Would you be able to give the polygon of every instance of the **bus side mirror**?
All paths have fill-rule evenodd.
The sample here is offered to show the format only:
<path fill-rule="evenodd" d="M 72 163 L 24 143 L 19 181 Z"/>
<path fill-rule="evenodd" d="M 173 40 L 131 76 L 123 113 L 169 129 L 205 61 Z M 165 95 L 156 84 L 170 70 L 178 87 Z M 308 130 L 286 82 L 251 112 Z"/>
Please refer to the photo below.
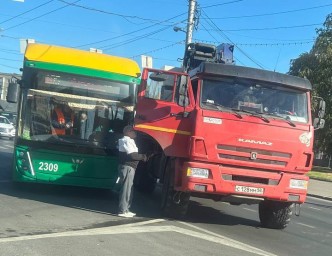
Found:
<path fill-rule="evenodd" d="M 19 83 L 14 82 L 10 82 L 8 86 L 6 101 L 10 103 L 17 103 L 19 94 L 20 87 Z"/>

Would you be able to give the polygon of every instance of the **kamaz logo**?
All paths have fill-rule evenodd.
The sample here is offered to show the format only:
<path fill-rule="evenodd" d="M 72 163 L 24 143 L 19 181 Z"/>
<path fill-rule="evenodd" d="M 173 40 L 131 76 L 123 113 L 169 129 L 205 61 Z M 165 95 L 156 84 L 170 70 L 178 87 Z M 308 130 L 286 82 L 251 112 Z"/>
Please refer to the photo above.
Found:
<path fill-rule="evenodd" d="M 261 145 L 272 146 L 272 142 L 268 142 L 264 141 L 254 140 L 239 138 L 238 141 L 244 143 L 257 144 Z"/>

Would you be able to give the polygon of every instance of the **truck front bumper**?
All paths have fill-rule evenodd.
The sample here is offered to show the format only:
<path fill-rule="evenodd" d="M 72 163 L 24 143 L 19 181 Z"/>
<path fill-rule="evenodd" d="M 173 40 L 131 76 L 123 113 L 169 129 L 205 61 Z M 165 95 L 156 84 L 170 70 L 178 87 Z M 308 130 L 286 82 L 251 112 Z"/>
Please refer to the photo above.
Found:
<path fill-rule="evenodd" d="M 288 172 L 274 172 L 266 170 L 261 170 L 247 169 L 244 167 L 236 167 L 224 166 L 216 164 L 209 164 L 197 162 L 184 162 L 180 169 L 177 170 L 176 175 L 175 189 L 179 191 L 202 193 L 206 196 L 209 194 L 214 195 L 231 196 L 235 195 L 249 197 L 291 202 L 302 203 L 306 200 L 308 177 L 303 174 L 292 173 Z M 196 174 L 190 169 L 198 170 Z M 202 177 L 206 174 L 207 177 Z M 203 172 L 198 171 L 203 170 Z"/>

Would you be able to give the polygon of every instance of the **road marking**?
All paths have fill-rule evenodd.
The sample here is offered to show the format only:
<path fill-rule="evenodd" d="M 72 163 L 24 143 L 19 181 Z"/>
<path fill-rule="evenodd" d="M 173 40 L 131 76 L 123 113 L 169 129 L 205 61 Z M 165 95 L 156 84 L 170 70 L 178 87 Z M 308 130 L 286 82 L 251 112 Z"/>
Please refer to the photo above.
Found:
<path fill-rule="evenodd" d="M 152 224 L 164 221 L 163 219 L 155 220 L 137 223 L 127 224 L 102 228 L 89 229 L 85 230 L 75 231 L 71 231 L 47 234 L 37 235 L 32 235 L 17 237 L 12 237 L 4 238 L 0 239 L 0 243 L 4 243 L 26 241 L 31 240 L 53 238 L 65 237 L 82 236 L 105 235 L 128 234 L 146 233 L 165 232 L 177 232 L 177 233 L 197 238 L 238 249 L 244 251 L 254 253 L 258 255 L 267 256 L 275 256 L 275 255 L 259 249 L 214 233 L 210 232 L 213 235 L 205 234 L 199 232 L 170 225 L 158 226 L 147 226 L 148 224 Z M 208 230 L 204 230 L 205 233 L 209 232 Z M 193 226 L 197 229 L 201 229 L 200 228 Z"/>
<path fill-rule="evenodd" d="M 5 147 L 1 146 L 0 147 L 2 149 L 7 149 Z"/>
<path fill-rule="evenodd" d="M 316 227 L 302 223 L 298 222 L 295 222 L 296 224 L 304 226 L 309 228 L 316 229 Z"/>
<path fill-rule="evenodd" d="M 117 226 L 118 227 L 129 227 L 136 226 L 134 227 L 140 226 L 152 224 L 158 223 L 166 221 L 165 219 L 155 219 L 151 220 L 139 222 L 126 224 L 125 224 Z"/>
<path fill-rule="evenodd" d="M 256 214 L 257 211 L 256 210 L 244 207 L 243 208 L 243 209 L 248 211 L 255 212 Z"/>
<path fill-rule="evenodd" d="M 308 196 L 306 197 L 312 199 L 310 200 L 321 201 L 330 203 L 331 200 L 330 201 L 331 198 L 330 196 L 329 199 L 330 197 L 329 201 L 328 199 L 320 198 L 312 196 Z"/>
<path fill-rule="evenodd" d="M 206 229 L 195 226 L 195 225 L 183 222 L 178 222 L 182 224 L 206 233 L 214 237 L 216 237 L 223 241 L 223 244 L 228 246 L 236 248 L 242 250 L 260 255 L 267 256 L 275 256 L 275 254 L 270 253 L 266 251 L 260 249 L 246 244 L 230 238 L 226 237 L 214 232 L 212 232 Z M 203 238 L 203 234 L 199 233 L 199 236 Z"/>
<path fill-rule="evenodd" d="M 322 210 L 319 208 L 309 206 L 308 208 L 320 211 Z"/>

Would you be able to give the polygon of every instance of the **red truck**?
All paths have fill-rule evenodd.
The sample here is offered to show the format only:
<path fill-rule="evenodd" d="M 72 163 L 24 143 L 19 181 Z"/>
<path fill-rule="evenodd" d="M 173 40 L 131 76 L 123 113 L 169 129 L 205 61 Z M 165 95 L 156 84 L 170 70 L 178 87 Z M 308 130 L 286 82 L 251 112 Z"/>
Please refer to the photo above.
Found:
<path fill-rule="evenodd" d="M 157 180 L 163 184 L 162 189 L 161 208 L 168 217 L 182 218 L 187 212 L 190 196 L 202 197 L 237 204 L 259 202 L 259 217 L 263 227 L 282 229 L 289 223 L 294 204 L 303 204 L 306 199 L 308 180 L 306 174 L 312 167 L 313 153 L 314 130 L 324 126 L 325 101 L 320 100 L 313 118 L 311 114 L 311 94 L 312 86 L 308 80 L 275 72 L 233 65 L 224 50 L 200 44 L 193 44 L 188 46 L 185 58 L 185 72 L 170 70 L 144 69 L 138 95 L 135 120 L 135 128 L 139 133 L 139 144 L 143 151 L 154 151 L 155 153 L 148 163 L 138 168 L 135 182 L 141 189 L 152 192 Z"/>

